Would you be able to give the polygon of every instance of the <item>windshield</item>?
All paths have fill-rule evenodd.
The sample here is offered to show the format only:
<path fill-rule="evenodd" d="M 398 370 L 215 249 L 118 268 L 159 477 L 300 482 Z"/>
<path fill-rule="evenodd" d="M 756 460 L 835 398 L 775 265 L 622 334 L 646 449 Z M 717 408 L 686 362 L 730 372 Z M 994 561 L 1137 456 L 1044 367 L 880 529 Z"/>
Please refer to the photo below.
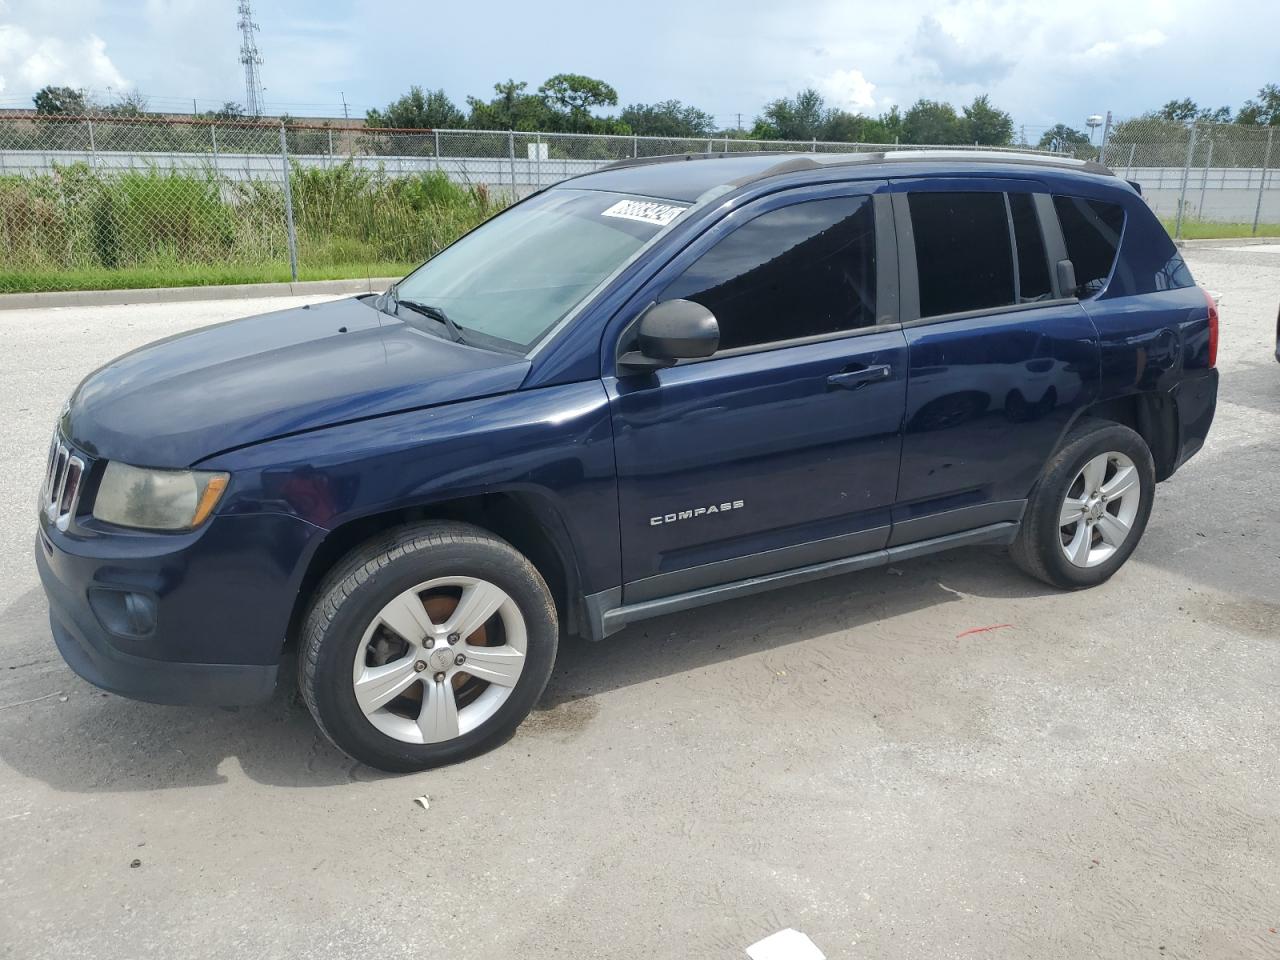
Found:
<path fill-rule="evenodd" d="M 687 205 L 608 192 L 560 188 L 537 195 L 490 220 L 434 257 L 396 286 L 397 298 L 440 307 L 458 327 L 527 349 L 548 332 L 602 282 L 685 211 Z"/>

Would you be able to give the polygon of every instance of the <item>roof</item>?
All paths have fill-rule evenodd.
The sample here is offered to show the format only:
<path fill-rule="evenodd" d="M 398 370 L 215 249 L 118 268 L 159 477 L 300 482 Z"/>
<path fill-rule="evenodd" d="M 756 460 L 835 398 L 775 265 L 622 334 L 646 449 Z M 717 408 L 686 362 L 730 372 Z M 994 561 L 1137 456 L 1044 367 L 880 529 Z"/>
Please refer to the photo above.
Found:
<path fill-rule="evenodd" d="M 900 164 L 910 164 L 961 169 L 976 165 L 1049 167 L 1086 173 L 1113 176 L 1112 170 L 1098 163 L 1048 154 L 1001 151 L 924 149 L 850 153 L 723 152 L 691 153 L 618 161 L 563 183 L 574 187 L 635 194 L 692 203 L 709 190 L 722 186 L 739 187 L 770 177 L 834 167 L 866 168 Z M 870 169 L 859 170 L 854 176 L 874 175 Z"/>

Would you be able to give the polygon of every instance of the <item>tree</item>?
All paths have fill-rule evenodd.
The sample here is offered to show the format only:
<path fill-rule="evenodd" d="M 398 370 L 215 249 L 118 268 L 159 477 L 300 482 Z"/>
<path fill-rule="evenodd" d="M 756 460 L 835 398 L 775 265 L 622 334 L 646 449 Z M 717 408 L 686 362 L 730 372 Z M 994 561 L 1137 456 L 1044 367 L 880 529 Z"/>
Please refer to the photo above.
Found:
<path fill-rule="evenodd" d="M 1280 126 L 1280 84 L 1273 84 L 1264 85 L 1259 91 L 1256 99 L 1248 99 L 1237 115 L 1236 122 L 1269 126 Z"/>
<path fill-rule="evenodd" d="M 1185 123 L 1195 120 L 1200 110 L 1197 104 L 1188 97 L 1181 100 L 1171 100 L 1159 109 L 1154 115 L 1169 121 Z"/>
<path fill-rule="evenodd" d="M 82 89 L 60 86 L 46 85 L 32 97 L 37 114 L 84 114 L 88 108 L 86 92 Z"/>
<path fill-rule="evenodd" d="M 226 101 L 217 111 L 207 111 L 203 114 L 204 118 L 213 120 L 224 121 L 231 121 L 244 118 L 244 109 L 239 103 L 232 101 Z"/>
<path fill-rule="evenodd" d="M 961 119 L 950 104 L 922 98 L 916 101 L 903 116 L 902 141 L 911 144 L 952 144 L 966 142 L 966 134 Z"/>
<path fill-rule="evenodd" d="M 105 108 L 103 112 L 124 117 L 135 117 L 145 114 L 149 108 L 149 101 L 142 93 L 136 89 L 118 96 L 116 100 Z"/>
<path fill-rule="evenodd" d="M 702 137 L 711 135 L 715 129 L 714 119 L 712 115 L 692 105 L 686 105 L 677 100 L 668 100 L 652 104 L 632 104 L 623 109 L 619 118 L 621 122 L 626 124 L 634 134 L 645 136 L 678 137 Z"/>
<path fill-rule="evenodd" d="M 526 93 L 527 83 L 510 79 L 504 83 L 496 83 L 494 87 L 495 97 L 487 102 L 475 97 L 467 97 L 469 112 L 467 125 L 473 129 L 499 129 L 529 131 L 551 130 L 555 124 L 545 100 L 537 95 Z"/>
<path fill-rule="evenodd" d="M 413 129 L 454 128 L 463 126 L 466 119 L 464 113 L 448 98 L 443 89 L 424 91 L 420 86 L 412 85 L 409 92 L 390 104 L 384 111 L 370 109 L 366 115 L 366 125 L 370 127 L 387 127 Z"/>
<path fill-rule="evenodd" d="M 1179 100 L 1171 100 L 1149 116 L 1170 122 L 1189 123 L 1194 121 L 1231 122 L 1231 109 L 1226 106 L 1215 108 L 1202 108 L 1189 97 Z"/>
<path fill-rule="evenodd" d="M 755 137 L 766 139 L 803 140 L 816 138 L 827 116 L 827 111 L 822 97 L 814 88 L 806 88 L 791 98 L 780 98 L 768 104 L 761 115 L 755 119 Z"/>
<path fill-rule="evenodd" d="M 866 135 L 867 142 L 880 143 L 896 143 L 902 139 L 904 131 L 903 116 L 899 107 L 895 105 L 868 124 Z"/>
<path fill-rule="evenodd" d="M 617 106 L 618 98 L 615 88 L 602 81 L 582 75 L 565 73 L 552 76 L 540 86 L 538 92 L 551 110 L 558 115 L 561 129 L 571 132 L 591 132 L 596 123 L 589 111 L 592 107 Z"/>
<path fill-rule="evenodd" d="M 1059 123 L 1048 130 L 1042 135 L 1037 145 L 1039 149 L 1047 149 L 1057 152 L 1074 153 L 1091 149 L 1091 143 L 1088 134 L 1070 127 L 1065 124 Z"/>
<path fill-rule="evenodd" d="M 961 122 L 963 129 L 964 142 L 995 146 L 1004 146 L 1012 143 L 1013 131 L 1013 122 L 1010 114 L 992 106 L 986 94 L 976 97 L 971 104 L 963 109 L 963 118 Z"/>

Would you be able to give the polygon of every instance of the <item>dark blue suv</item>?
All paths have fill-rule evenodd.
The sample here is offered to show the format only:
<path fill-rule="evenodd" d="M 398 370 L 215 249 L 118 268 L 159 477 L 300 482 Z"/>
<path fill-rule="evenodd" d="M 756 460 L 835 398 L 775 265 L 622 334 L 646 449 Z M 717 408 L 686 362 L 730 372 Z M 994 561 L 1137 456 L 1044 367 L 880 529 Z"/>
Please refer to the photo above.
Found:
<path fill-rule="evenodd" d="M 599 640 L 642 618 L 973 543 L 1006 543 L 1020 568 L 1065 590 L 1104 582 L 1138 546 L 1160 482 L 1202 446 L 1215 410 L 1217 313 L 1135 188 L 1096 164 L 1027 155 L 909 152 L 853 155 L 705 155 L 622 162 L 533 195 L 459 240 L 387 292 L 234 321 L 148 345 L 96 371 L 77 388 L 55 430 L 42 498 L 36 555 L 60 652 L 83 678 L 122 695 L 165 703 L 250 704 L 272 694 L 285 641 L 297 642 L 300 690 L 324 733 L 354 758 L 387 770 L 411 770 L 467 757 L 509 736 L 536 702 L 549 677 L 562 631 Z"/>

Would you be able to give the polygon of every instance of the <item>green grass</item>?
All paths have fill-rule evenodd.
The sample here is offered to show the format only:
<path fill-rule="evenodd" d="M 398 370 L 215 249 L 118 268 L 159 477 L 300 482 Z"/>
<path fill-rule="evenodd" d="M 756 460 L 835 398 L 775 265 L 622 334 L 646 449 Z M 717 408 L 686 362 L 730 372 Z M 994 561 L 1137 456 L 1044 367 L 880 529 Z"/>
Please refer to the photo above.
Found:
<path fill-rule="evenodd" d="M 0 269 L 0 292 L 24 292 L 106 290 L 285 282 L 291 281 L 288 263 L 204 265 L 199 264 L 128 267 L 114 269 L 91 267 L 57 271 L 13 271 Z M 299 266 L 299 280 L 358 279 L 369 277 L 397 277 L 405 275 L 416 266 L 417 262 L 382 262 Z"/>
<path fill-rule="evenodd" d="M 1259 223 L 1257 233 L 1253 233 L 1252 223 L 1222 223 L 1206 221 L 1184 220 L 1182 227 L 1182 239 L 1225 239 L 1261 237 L 1280 237 L 1280 223 Z M 1175 218 L 1160 218 L 1171 236 L 1174 235 L 1176 224 Z"/>
<path fill-rule="evenodd" d="M 265 181 L 232 182 L 203 171 L 134 170 L 100 176 L 82 163 L 39 177 L 0 176 L 0 293 L 274 282 L 290 280 L 283 189 Z M 401 275 L 503 208 L 508 200 L 484 187 L 454 184 L 441 172 L 395 177 L 346 163 L 327 169 L 294 169 L 291 181 L 298 249 L 299 280 Z"/>

